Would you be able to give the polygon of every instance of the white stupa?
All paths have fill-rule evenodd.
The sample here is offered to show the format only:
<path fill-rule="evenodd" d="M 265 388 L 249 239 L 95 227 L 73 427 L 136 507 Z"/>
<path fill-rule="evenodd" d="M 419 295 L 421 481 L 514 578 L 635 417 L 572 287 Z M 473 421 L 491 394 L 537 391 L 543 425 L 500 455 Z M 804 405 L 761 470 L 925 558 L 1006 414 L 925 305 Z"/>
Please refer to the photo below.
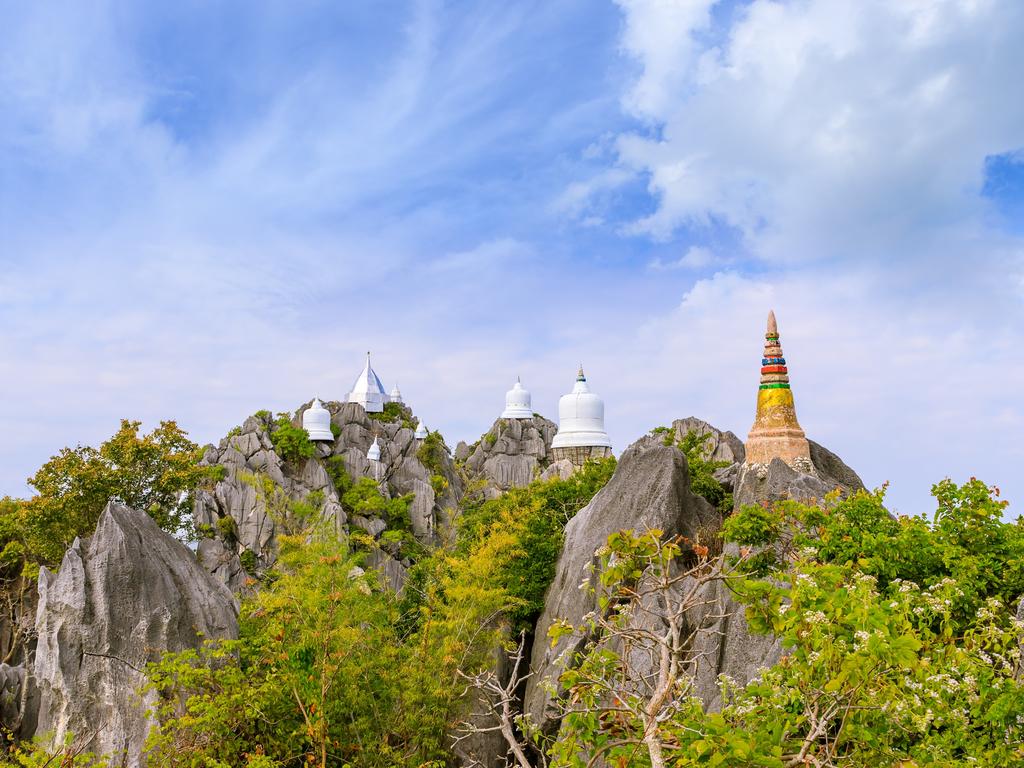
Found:
<path fill-rule="evenodd" d="M 334 441 L 334 436 L 331 430 L 331 414 L 321 403 L 318 398 L 314 398 L 311 405 L 303 414 L 302 421 L 303 427 L 312 441 Z"/>
<path fill-rule="evenodd" d="M 403 399 L 397 383 L 392 389 L 389 395 L 389 401 L 394 402 L 399 404 L 403 404 Z"/>
<path fill-rule="evenodd" d="M 389 399 L 380 380 L 372 368 L 370 361 L 370 354 L 368 351 L 365 367 L 353 385 L 352 390 L 348 393 L 347 402 L 361 404 L 366 412 L 382 412 Z"/>
<path fill-rule="evenodd" d="M 428 436 L 428 431 L 420 418 L 414 434 L 414 438 L 419 440 L 424 439 Z"/>
<path fill-rule="evenodd" d="M 611 443 L 604 426 L 604 401 L 590 390 L 581 364 L 572 392 L 561 397 L 559 403 L 559 429 L 552 442 L 552 453 L 555 460 L 568 459 L 577 465 L 581 465 L 591 458 L 602 458 L 612 455 Z"/>
<path fill-rule="evenodd" d="M 506 406 L 504 410 L 501 414 L 501 418 L 506 419 L 532 418 L 533 416 L 531 392 L 523 387 L 518 376 L 517 380 L 512 389 L 506 393 Z"/>
<path fill-rule="evenodd" d="M 379 462 L 381 457 L 381 451 L 377 437 L 375 436 L 373 442 L 368 450 L 366 457 L 369 461 Z"/>

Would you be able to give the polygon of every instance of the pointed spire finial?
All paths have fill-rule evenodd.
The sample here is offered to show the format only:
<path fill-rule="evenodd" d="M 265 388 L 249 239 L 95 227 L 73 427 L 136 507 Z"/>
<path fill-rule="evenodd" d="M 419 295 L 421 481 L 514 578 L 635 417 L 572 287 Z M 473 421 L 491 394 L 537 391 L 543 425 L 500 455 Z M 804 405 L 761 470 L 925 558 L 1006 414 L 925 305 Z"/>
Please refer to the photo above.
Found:
<path fill-rule="evenodd" d="M 768 315 L 767 326 L 767 336 L 779 336 L 776 318 L 773 310 L 770 310 Z"/>
<path fill-rule="evenodd" d="M 582 361 L 579 365 L 577 377 L 577 381 L 585 381 L 586 379 L 583 368 Z"/>

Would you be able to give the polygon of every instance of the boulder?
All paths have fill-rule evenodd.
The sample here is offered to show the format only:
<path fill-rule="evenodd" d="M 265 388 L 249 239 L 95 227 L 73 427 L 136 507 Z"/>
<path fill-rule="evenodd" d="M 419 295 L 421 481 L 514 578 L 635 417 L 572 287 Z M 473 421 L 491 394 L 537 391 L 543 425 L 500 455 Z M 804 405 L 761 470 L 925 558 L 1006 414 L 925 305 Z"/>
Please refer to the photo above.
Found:
<path fill-rule="evenodd" d="M 142 766 L 142 747 L 152 724 L 146 712 L 155 702 L 154 692 L 143 693 L 146 665 L 159 659 L 163 652 L 198 648 L 205 639 L 237 638 L 238 603 L 223 582 L 207 573 L 189 549 L 155 524 L 149 516 L 112 502 L 103 511 L 94 535 L 83 542 L 76 539 L 55 575 L 41 568 L 36 626 L 38 641 L 31 679 L 38 692 L 37 737 L 55 749 L 70 735 L 89 752 L 109 756 L 113 768 Z"/>
<path fill-rule="evenodd" d="M 648 436 L 634 444 L 623 454 L 610 481 L 566 526 L 563 549 L 557 564 L 555 576 L 545 598 L 545 608 L 537 623 L 531 661 L 533 675 L 527 683 L 523 709 L 536 723 L 549 732 L 557 727 L 557 713 L 553 711 L 549 684 L 557 686 L 557 679 L 562 670 L 560 657 L 569 659 L 588 639 L 578 634 L 563 638 L 552 648 L 546 638 L 549 627 L 560 618 L 576 625 L 595 607 L 594 596 L 580 587 L 595 580 L 596 550 L 605 544 L 609 535 L 624 528 L 639 531 L 659 528 L 668 536 L 695 536 L 699 530 L 720 525 L 720 515 L 710 504 L 690 491 L 688 469 L 685 458 L 679 450 Z"/>
<path fill-rule="evenodd" d="M 768 465 L 758 464 L 744 465 L 740 468 L 734 492 L 736 509 L 746 504 L 770 503 L 785 499 L 811 501 L 823 498 L 828 493 L 837 489 L 845 495 L 865 487 L 858 475 L 837 456 L 813 441 L 809 441 L 813 473 L 805 473 L 791 467 L 777 457 Z"/>
<path fill-rule="evenodd" d="M 486 482 L 485 496 L 492 498 L 514 487 L 525 487 L 550 463 L 551 457 L 550 447 L 558 426 L 546 418 L 536 415 L 529 419 L 498 419 L 476 445 L 471 448 L 462 443 L 456 450 L 456 458 L 463 457 L 467 471 L 473 476 L 482 477 Z"/>

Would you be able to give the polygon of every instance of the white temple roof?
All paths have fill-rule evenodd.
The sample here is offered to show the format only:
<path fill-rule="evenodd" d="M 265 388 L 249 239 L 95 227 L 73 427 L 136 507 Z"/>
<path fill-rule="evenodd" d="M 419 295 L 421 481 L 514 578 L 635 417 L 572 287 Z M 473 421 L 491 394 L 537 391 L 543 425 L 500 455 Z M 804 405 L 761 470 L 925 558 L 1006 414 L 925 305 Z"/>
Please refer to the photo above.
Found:
<path fill-rule="evenodd" d="M 367 352 L 366 362 L 363 370 L 352 386 L 347 398 L 348 402 L 361 404 L 367 412 L 382 412 L 384 405 L 389 401 L 383 385 L 371 365 L 369 352 Z"/>
<path fill-rule="evenodd" d="M 420 418 L 414 434 L 414 439 L 425 439 L 428 435 L 428 431 L 423 422 Z"/>

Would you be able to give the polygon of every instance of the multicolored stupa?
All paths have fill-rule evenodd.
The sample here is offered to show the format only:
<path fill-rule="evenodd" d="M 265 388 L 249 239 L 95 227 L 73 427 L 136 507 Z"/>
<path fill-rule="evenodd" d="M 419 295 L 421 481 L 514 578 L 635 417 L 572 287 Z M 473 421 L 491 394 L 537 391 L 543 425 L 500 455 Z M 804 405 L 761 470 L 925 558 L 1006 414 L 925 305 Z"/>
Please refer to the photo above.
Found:
<path fill-rule="evenodd" d="M 768 464 L 775 458 L 779 458 L 792 467 L 805 472 L 811 471 L 812 467 L 808 440 L 798 422 L 786 364 L 779 338 L 775 312 L 769 311 L 755 421 L 747 439 L 745 460 L 747 464 Z"/>

